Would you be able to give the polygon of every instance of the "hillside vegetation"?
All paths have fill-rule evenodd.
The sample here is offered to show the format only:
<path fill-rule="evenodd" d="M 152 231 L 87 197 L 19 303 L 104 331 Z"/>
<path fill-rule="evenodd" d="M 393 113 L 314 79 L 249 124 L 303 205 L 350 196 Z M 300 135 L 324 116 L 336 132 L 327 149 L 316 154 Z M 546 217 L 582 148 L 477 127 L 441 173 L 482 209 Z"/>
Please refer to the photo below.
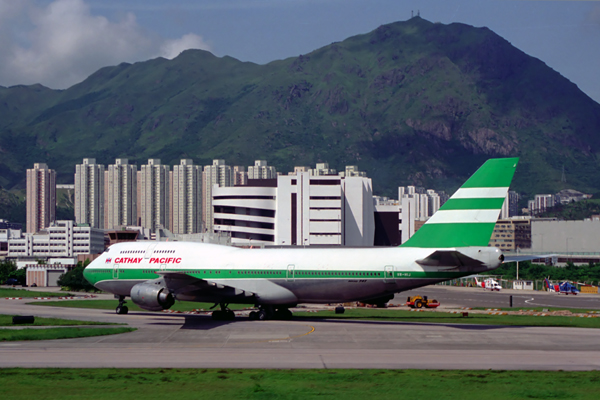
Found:
<path fill-rule="evenodd" d="M 355 163 L 373 179 L 375 193 L 395 197 L 399 185 L 414 184 L 452 191 L 489 157 L 521 156 L 513 188 L 525 194 L 559 191 L 563 165 L 569 177 L 569 186 L 585 192 L 600 191 L 597 155 L 600 148 L 600 105 L 581 92 L 575 85 L 537 59 L 530 57 L 487 28 L 476 28 L 462 24 L 435 24 L 417 17 L 404 22 L 393 23 L 297 57 L 259 65 L 196 50 L 185 51 L 173 60 L 158 59 L 100 69 L 86 80 L 64 91 L 52 90 L 39 85 L 0 88 L 0 185 L 7 189 L 24 187 L 25 171 L 35 162 L 45 162 L 59 173 L 59 182 L 72 182 L 75 165 L 85 157 L 95 157 L 100 163 L 111 164 L 116 157 L 126 157 L 140 165 L 152 157 L 174 165 L 183 156 L 201 164 L 209 164 L 213 158 L 224 158 L 231 165 L 252 165 L 254 159 L 266 159 L 283 173 L 295 166 L 326 162 L 338 170 Z"/>

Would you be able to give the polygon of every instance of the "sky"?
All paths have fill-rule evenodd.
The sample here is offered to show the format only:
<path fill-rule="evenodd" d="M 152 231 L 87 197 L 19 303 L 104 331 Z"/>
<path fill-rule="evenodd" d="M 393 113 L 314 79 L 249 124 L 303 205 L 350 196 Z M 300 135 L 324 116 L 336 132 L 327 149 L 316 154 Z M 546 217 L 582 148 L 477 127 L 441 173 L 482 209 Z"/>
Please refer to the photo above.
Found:
<path fill-rule="evenodd" d="M 570 80 L 595 101 L 600 102 L 600 1 L 436 0 L 22 0 L 0 0 L 0 86 L 40 83 L 53 89 L 63 89 L 80 82 L 100 68 L 125 62 L 136 62 L 158 57 L 174 58 L 183 50 L 193 48 L 208 50 L 218 56 L 228 56 L 261 64 L 276 60 L 308 53 L 318 48 L 354 35 L 370 32 L 383 24 L 406 20 L 418 12 L 423 19 L 447 24 L 456 22 L 489 28 L 526 53 L 538 58 Z"/>

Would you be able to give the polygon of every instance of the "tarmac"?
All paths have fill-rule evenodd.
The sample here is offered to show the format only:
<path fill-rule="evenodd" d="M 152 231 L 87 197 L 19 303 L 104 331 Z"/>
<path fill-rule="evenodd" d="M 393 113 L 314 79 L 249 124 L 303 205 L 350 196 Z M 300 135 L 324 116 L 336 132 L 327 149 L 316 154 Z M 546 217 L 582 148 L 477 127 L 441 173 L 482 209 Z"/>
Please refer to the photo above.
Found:
<path fill-rule="evenodd" d="M 131 368 L 135 367 L 190 368 L 374 368 L 546 370 L 600 370 L 600 335 L 597 329 L 544 327 L 512 327 L 472 325 L 308 319 L 285 321 L 251 321 L 244 317 L 231 321 L 213 321 L 209 316 L 144 312 L 132 312 L 127 315 L 116 315 L 113 311 L 27 305 L 33 299 L 13 300 L 0 299 L 0 313 L 91 320 L 105 322 L 122 322 L 139 329 L 131 333 L 99 337 L 62 340 L 0 343 L 0 367 L 58 367 L 89 368 L 104 367 Z M 478 288 L 460 288 L 433 286 L 399 294 L 391 303 L 403 303 L 408 295 L 416 293 L 437 298 L 446 309 L 465 307 L 507 307 L 509 296 L 513 296 L 513 306 L 585 308 L 600 310 L 600 295 L 559 296 L 555 294 L 519 291 L 485 292 Z"/>

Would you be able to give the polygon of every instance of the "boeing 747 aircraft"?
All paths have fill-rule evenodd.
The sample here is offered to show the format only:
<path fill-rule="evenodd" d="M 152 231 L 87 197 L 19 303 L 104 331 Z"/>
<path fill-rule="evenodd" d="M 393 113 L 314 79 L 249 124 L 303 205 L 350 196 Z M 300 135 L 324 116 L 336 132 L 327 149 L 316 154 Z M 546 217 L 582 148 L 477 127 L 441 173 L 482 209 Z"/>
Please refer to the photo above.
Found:
<path fill-rule="evenodd" d="M 129 242 L 112 245 L 85 269 L 84 277 L 97 288 L 115 294 L 119 299 L 117 314 L 126 314 L 125 298 L 130 297 L 133 302 L 146 310 L 157 311 L 170 308 L 176 301 L 212 302 L 220 305 L 220 309 L 213 312 L 213 319 L 234 319 L 234 313 L 226 307 L 230 303 L 254 304 L 258 309 L 249 315 L 254 319 L 287 319 L 291 317 L 289 309 L 300 303 L 330 303 L 358 301 L 376 304 L 388 302 L 398 292 L 495 269 L 503 262 L 504 256 L 500 250 L 488 244 L 518 162 L 517 158 L 489 159 L 404 245 L 392 248 L 284 248 L 248 249 L 200 243 L 176 242 Z"/>

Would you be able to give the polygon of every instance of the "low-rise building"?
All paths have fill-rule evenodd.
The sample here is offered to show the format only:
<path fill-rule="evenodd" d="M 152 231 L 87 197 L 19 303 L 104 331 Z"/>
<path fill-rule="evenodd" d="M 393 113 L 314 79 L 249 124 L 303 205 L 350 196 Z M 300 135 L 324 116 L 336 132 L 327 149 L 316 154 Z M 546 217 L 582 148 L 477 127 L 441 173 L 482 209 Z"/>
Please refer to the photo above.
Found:
<path fill-rule="evenodd" d="M 88 227 L 90 226 L 76 226 L 73 221 L 56 221 L 47 228 L 34 234 L 25 234 L 21 233 L 9 239 L 8 252 L 8 258 L 23 258 L 42 259 L 54 257 L 73 257 L 79 254 L 94 254 L 104 252 L 104 230 Z"/>

